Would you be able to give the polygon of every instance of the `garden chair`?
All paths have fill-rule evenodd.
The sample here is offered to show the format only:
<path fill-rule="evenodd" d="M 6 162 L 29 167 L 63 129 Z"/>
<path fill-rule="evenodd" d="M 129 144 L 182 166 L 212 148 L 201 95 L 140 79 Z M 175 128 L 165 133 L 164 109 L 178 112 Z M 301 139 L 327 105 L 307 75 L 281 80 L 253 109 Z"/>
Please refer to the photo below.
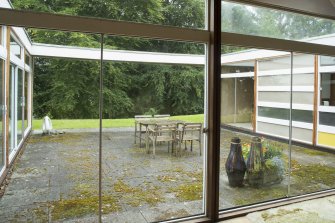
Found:
<path fill-rule="evenodd" d="M 150 153 L 150 143 L 154 144 L 153 145 L 153 156 L 155 159 L 156 147 L 157 143 L 160 142 L 168 142 L 168 152 L 169 152 L 170 145 L 170 141 L 172 145 L 172 150 L 173 152 L 175 142 L 176 140 L 176 136 L 177 124 L 172 124 L 168 125 L 164 124 L 156 124 L 153 126 L 149 126 L 147 130 L 147 141 L 146 145 L 147 153 Z"/>
<path fill-rule="evenodd" d="M 142 126 L 140 122 L 142 121 L 151 119 L 153 117 L 150 115 L 135 115 L 135 138 L 134 136 L 135 140 L 135 145 L 136 143 L 136 138 L 139 138 L 140 142 L 140 148 L 141 146 L 141 142 L 143 138 L 142 139 L 142 134 L 146 133 L 146 130 L 142 129 Z"/>
<path fill-rule="evenodd" d="M 187 150 L 186 143 L 186 142 L 190 142 L 191 143 L 191 147 L 190 150 L 193 151 L 193 141 L 198 141 L 199 143 L 200 157 L 202 153 L 202 142 L 201 144 L 202 138 L 202 123 L 181 123 L 179 124 L 178 125 L 178 133 L 176 136 L 176 140 L 178 141 L 179 145 L 179 150 L 181 153 L 181 145 L 184 141 L 185 143 L 185 150 Z"/>

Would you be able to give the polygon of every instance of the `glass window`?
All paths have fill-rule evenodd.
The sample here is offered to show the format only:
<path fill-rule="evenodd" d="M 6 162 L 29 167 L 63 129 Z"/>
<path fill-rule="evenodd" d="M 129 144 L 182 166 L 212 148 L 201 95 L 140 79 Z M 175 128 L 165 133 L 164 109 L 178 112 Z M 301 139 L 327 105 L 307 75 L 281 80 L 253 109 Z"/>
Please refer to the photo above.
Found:
<path fill-rule="evenodd" d="M 321 96 L 320 105 L 325 106 L 335 106 L 335 73 L 321 73 L 321 83 L 320 90 Z"/>
<path fill-rule="evenodd" d="M 17 135 L 17 147 L 23 138 L 24 128 L 24 118 L 24 96 L 23 98 L 24 85 L 23 81 L 24 75 L 23 71 L 20 69 L 18 69 L 18 72 L 16 76 L 16 80 L 14 80 L 18 83 L 16 85 L 17 89 L 16 104 L 16 110 L 17 119 L 16 123 L 17 129 L 16 131 Z"/>
<path fill-rule="evenodd" d="M 204 123 L 205 81 L 205 44 L 174 42 L 105 36 L 103 70 L 103 99 L 102 172 L 102 199 L 103 219 L 107 221 L 127 222 L 158 221 L 190 216 L 204 213 L 204 185 L 205 145 L 201 131 Z M 33 193 L 40 193 L 44 200 L 37 205 L 52 205 L 52 209 L 41 209 L 38 217 L 44 220 L 61 221 L 77 219 L 93 222 L 97 221 L 99 198 L 98 190 L 99 142 L 99 108 L 100 36 L 77 33 L 52 32 L 44 31 L 34 33 L 34 38 L 59 45 L 51 50 L 44 44 L 47 53 L 53 53 L 59 49 L 68 58 L 36 57 L 34 61 L 34 114 L 33 127 L 40 130 L 46 115 L 50 118 L 56 133 L 67 133 L 51 135 L 34 135 L 29 138 L 29 145 L 36 153 L 26 153 L 26 159 L 22 160 L 16 171 L 23 181 L 31 176 L 30 171 L 39 171 L 34 180 L 40 182 L 48 181 L 53 192 L 44 194 L 45 187 L 37 188 Z M 23 109 L 24 124 L 26 128 L 25 109 L 15 102 L 15 97 L 22 97 L 17 91 L 24 92 L 22 105 L 26 104 L 27 76 L 21 81 L 22 74 L 18 75 L 18 68 L 15 68 L 17 78 L 12 78 L 11 98 L 10 117 L 13 124 L 10 130 L 19 141 L 21 132 L 15 130 L 14 124 L 21 124 L 19 119 L 15 115 L 21 116 L 19 109 Z M 146 141 L 145 123 L 141 123 L 141 131 L 136 131 L 136 136 L 143 134 L 135 139 L 135 127 L 140 125 L 134 120 L 137 115 L 151 117 L 166 131 L 156 137 L 169 137 L 169 139 L 153 145 L 153 140 Z M 5 213 L 9 221 L 23 211 L 23 206 Z M 28 201 L 28 214 L 37 208 L 35 197 Z M 142 52 L 121 51 L 122 57 L 113 50 L 121 48 L 127 51 L 127 45 L 130 49 Z M 18 193 L 10 198 L 16 202 L 23 202 Z M 13 192 L 21 189 L 11 183 Z M 32 162 L 39 159 L 43 155 L 43 162 Z M 33 187 L 28 182 L 27 191 Z M 150 153 L 147 152 L 146 145 L 150 146 Z M 152 136 L 154 125 L 150 125 Z M 77 53 L 69 54 L 70 49 Z M 75 57 L 85 57 L 82 60 Z M 39 152 L 43 146 L 43 153 Z M 45 168 L 46 163 L 50 170 Z"/>
<path fill-rule="evenodd" d="M 138 38 L 127 38 L 111 36 L 105 36 L 104 48 L 104 100 L 103 123 L 103 169 L 105 173 L 102 178 L 103 194 L 117 198 L 120 208 L 119 212 L 126 214 L 118 217 L 119 222 L 133 221 L 140 222 L 154 222 L 186 217 L 204 213 L 204 187 L 203 176 L 205 172 L 204 165 L 205 147 L 201 128 L 204 122 L 204 102 L 205 80 L 204 63 L 196 64 L 193 58 L 189 64 L 182 64 L 182 60 L 175 57 L 185 55 L 190 58 L 197 56 L 204 58 L 205 48 L 203 44 L 168 41 L 147 40 Z M 141 60 L 136 62 L 126 61 L 118 61 L 107 59 L 114 53 L 108 49 L 119 45 L 125 50 L 131 50 L 136 47 L 137 52 L 132 52 L 131 57 L 141 56 Z M 104 213 L 103 217 L 108 222 L 113 221 L 117 215 Z M 155 63 L 146 60 L 152 58 L 152 53 L 155 57 Z M 103 201 L 104 208 L 108 205 L 108 201 Z M 128 213 L 137 219 L 131 219 Z M 164 53 L 183 53 L 181 54 L 166 54 Z M 177 141 L 173 141 L 174 134 Z"/>
<path fill-rule="evenodd" d="M 28 117 L 30 106 L 28 103 L 31 101 L 30 98 L 29 85 L 30 81 L 30 73 L 26 72 L 25 71 L 24 82 L 24 92 L 23 105 L 24 127 L 24 132 L 28 127 Z"/>
<path fill-rule="evenodd" d="M 327 112 L 319 112 L 319 121 L 320 125 L 334 126 L 335 128 L 335 113 Z"/>
<path fill-rule="evenodd" d="M 289 114 L 289 109 L 281 108 L 263 107 L 259 106 L 258 109 L 258 114 L 259 116 L 272 118 L 279 119 L 288 120 Z M 303 110 L 299 110 L 293 109 L 292 112 L 292 120 L 295 121 L 310 123 L 314 122 L 313 121 L 313 112 L 311 111 Z"/>
<path fill-rule="evenodd" d="M 221 78 L 221 125 L 220 146 L 220 180 L 219 203 L 221 210 L 230 209 L 285 197 L 294 196 L 327 189 L 334 188 L 334 177 L 331 173 L 335 171 L 333 166 L 334 156 L 330 153 L 310 149 L 306 146 L 295 146 L 302 143 L 311 144 L 317 140 L 319 145 L 334 146 L 334 134 L 330 132 L 332 128 L 319 128 L 316 139 L 312 126 L 314 116 L 313 110 L 292 109 L 292 121 L 300 123 L 293 123 L 292 130 L 292 147 L 285 140 L 290 138 L 290 128 L 287 124 L 290 117 L 290 110 L 286 108 L 277 108 L 272 106 L 290 105 L 293 98 L 293 107 L 302 106 L 306 109 L 314 104 L 314 94 L 312 90 L 314 85 L 314 55 L 293 54 L 293 65 L 289 53 L 271 51 L 270 54 L 282 56 L 269 57 L 264 51 L 252 49 L 248 50 L 235 47 L 236 53 L 222 54 L 222 61 L 235 61 L 231 64 L 240 64 L 240 67 L 228 66 L 228 70 L 223 63 Z M 258 59 L 254 69 L 254 89 L 257 93 L 251 96 L 249 88 L 245 86 L 240 90 L 237 83 L 247 77 L 248 72 L 240 72 L 243 61 L 237 61 L 241 58 L 246 58 L 246 54 Z M 239 106 L 245 107 L 252 103 L 257 106 L 258 114 L 252 116 L 248 123 L 255 123 L 255 128 L 250 129 L 262 135 L 262 138 L 252 137 L 256 134 L 251 133 L 246 122 L 240 121 L 237 117 L 243 113 L 236 112 Z M 319 120 L 321 125 L 335 126 L 335 113 L 320 112 Z M 292 83 L 293 91 L 289 90 Z M 293 66 L 293 72 L 291 75 L 291 66 Z"/>
<path fill-rule="evenodd" d="M 231 52 L 233 48 L 224 46 L 226 47 L 222 47 L 223 52 L 228 52 L 222 59 L 221 74 L 221 95 L 222 99 L 221 110 L 221 123 L 224 124 L 232 125 L 236 127 L 245 128 L 249 130 L 253 129 L 252 121 L 254 116 L 254 80 L 254 76 L 255 60 L 249 61 L 237 62 L 233 62 L 229 61 L 229 58 L 234 56 L 235 52 Z"/>
<path fill-rule="evenodd" d="M 31 66 L 31 57 L 26 51 L 25 53 L 25 64 L 29 66 Z"/>
<path fill-rule="evenodd" d="M 15 65 L 11 64 L 10 67 L 9 87 L 9 104 L 8 108 L 9 120 L 8 120 L 10 127 L 8 130 L 9 140 L 9 149 L 11 154 L 14 150 L 16 146 L 15 144 L 16 142 L 16 127 L 15 103 L 15 94 L 16 96 L 15 89 L 16 91 L 15 82 L 15 78 L 17 71 L 17 69 Z"/>
<path fill-rule="evenodd" d="M 88 17 L 95 17 L 115 20 L 137 22 L 141 23 L 158 24 L 171 26 L 193 28 L 200 29 L 204 29 L 205 25 L 205 8 L 206 0 L 190 0 L 186 1 L 182 0 L 167 1 L 147 0 L 126 1 L 122 0 L 106 1 L 69 1 L 64 3 L 64 1 L 42 1 L 37 4 L 18 0 L 11 0 L 15 9 L 29 10 L 32 11 L 81 16 Z"/>
<path fill-rule="evenodd" d="M 33 128 L 45 134 L 30 135 L 28 145 L 24 153 L 25 158 L 17 161 L 13 175 L 19 181 L 10 183 L 6 190 L 21 191 L 24 185 L 25 194 L 39 194 L 39 198 L 32 196 L 28 199 L 24 199 L 20 193 L 14 193 L 7 201 L 1 200 L 3 206 L 8 206 L 14 201 L 18 204 L 26 203 L 29 207 L 20 207 L 6 211 L 6 222 L 15 221 L 19 213 L 25 212 L 27 218 L 42 222 L 49 221 L 64 221 L 76 219 L 80 221 L 98 222 L 99 199 L 98 192 L 98 162 L 99 134 L 98 130 L 99 124 L 99 88 L 100 56 L 95 59 L 87 59 L 47 58 L 37 57 L 34 70 Z M 18 152 L 15 147 L 22 137 L 22 126 L 28 126 L 26 117 L 27 113 L 26 106 L 29 101 L 28 88 L 29 78 L 27 73 L 12 65 L 11 70 L 8 111 L 10 120 L 10 147 L 13 153 Z M 109 202 L 104 209 L 104 213 L 116 212 L 121 205 L 115 206 L 117 198 L 110 196 L 104 196 L 104 200 Z M 95 37 L 78 33 L 76 41 L 79 44 L 86 41 L 86 36 L 91 39 Z M 100 52 L 100 41 L 98 37 L 95 43 L 99 48 L 91 47 L 90 52 L 95 51 Z M 42 128 L 43 122 L 48 123 L 50 117 L 53 129 Z M 50 203 L 52 206 L 52 210 L 45 209 Z M 38 216 L 33 212 L 38 209 Z M 66 51 L 61 51 L 67 56 Z M 37 183 L 38 187 L 33 186 Z"/>
<path fill-rule="evenodd" d="M 321 66 L 335 66 L 335 57 L 325 56 L 320 56 L 320 62 Z"/>
<path fill-rule="evenodd" d="M 16 56 L 20 58 L 21 58 L 21 47 L 18 43 L 14 38 L 12 35 L 10 38 L 10 51 Z"/>
<path fill-rule="evenodd" d="M 258 100 L 261 102 L 266 102 L 285 103 L 290 103 L 290 92 L 276 92 L 266 91 L 264 92 L 258 92 Z M 313 105 L 314 101 L 314 96 L 313 92 L 294 92 L 293 97 L 293 103 L 300 104 L 306 104 Z"/>
<path fill-rule="evenodd" d="M 225 63 L 225 61 L 222 61 L 222 67 L 221 72 L 222 74 L 233 73 L 241 73 L 250 72 L 254 72 L 255 61 L 249 61 L 234 63 Z"/>
<path fill-rule="evenodd" d="M 326 35 L 335 33 L 335 21 L 326 19 L 320 18 L 294 13 L 271 9 L 226 1 L 222 1 L 222 31 L 236 33 L 276 38 L 281 39 L 297 40 L 307 42 L 328 45 L 335 45 L 333 41 L 334 37 Z"/>
<path fill-rule="evenodd" d="M 287 85 L 290 81 L 290 75 L 288 74 L 280 74 L 282 75 L 265 76 L 259 77 L 258 82 L 259 80 L 259 86 L 289 86 Z M 294 86 L 313 86 L 314 84 L 314 74 L 310 73 L 312 74 L 295 74 L 293 77 L 293 82 Z"/>
<path fill-rule="evenodd" d="M 315 70 L 314 66 L 316 57 L 314 55 L 302 54 L 297 54 L 293 53 L 293 71 L 292 75 L 293 83 L 292 99 L 293 107 L 301 104 L 308 105 L 312 110 L 314 103 L 314 90 L 315 80 L 314 75 Z M 292 128 L 292 136 L 293 140 L 299 140 L 311 144 L 313 143 L 313 131 L 312 126 L 314 115 L 313 111 L 298 110 L 292 109 L 292 120 L 309 123 L 312 125 L 302 125 L 298 128 Z M 313 91 L 300 92 L 295 90 L 300 86 L 304 87 L 309 86 L 310 89 L 313 89 Z"/>
<path fill-rule="evenodd" d="M 285 197 L 287 194 L 287 177 L 285 173 L 288 168 L 286 160 L 288 156 L 287 142 L 279 142 L 272 139 L 253 137 L 255 132 L 260 132 L 278 136 L 288 132 L 288 126 L 274 125 L 267 123 L 259 122 L 259 116 L 256 112 L 258 100 L 257 96 L 259 92 L 257 78 L 260 71 L 264 71 L 264 67 L 270 68 L 272 64 L 265 64 L 255 63 L 256 58 L 262 57 L 258 54 L 256 49 L 242 49 L 238 47 L 226 46 L 222 46 L 223 52 L 222 59 L 221 90 L 221 114 L 220 155 L 220 174 L 219 197 L 219 208 L 222 210 L 234 208 Z M 286 59 L 274 64 L 276 69 L 290 69 L 290 60 Z M 255 56 L 253 61 L 239 61 L 247 54 Z M 286 113 L 281 115 L 285 117 Z"/>

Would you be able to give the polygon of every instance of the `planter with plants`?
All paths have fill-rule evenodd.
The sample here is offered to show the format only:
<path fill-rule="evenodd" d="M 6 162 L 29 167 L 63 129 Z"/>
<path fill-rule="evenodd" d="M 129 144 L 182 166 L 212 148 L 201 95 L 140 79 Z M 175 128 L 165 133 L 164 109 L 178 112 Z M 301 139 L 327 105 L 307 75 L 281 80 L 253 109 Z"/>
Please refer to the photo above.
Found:
<path fill-rule="evenodd" d="M 266 141 L 265 141 L 258 137 L 253 137 L 251 144 L 243 144 L 242 146 L 243 156 L 247 163 L 247 167 L 246 182 L 251 186 L 257 187 L 265 185 L 270 185 L 279 183 L 283 180 L 285 171 L 283 159 L 282 149 L 275 146 Z"/>

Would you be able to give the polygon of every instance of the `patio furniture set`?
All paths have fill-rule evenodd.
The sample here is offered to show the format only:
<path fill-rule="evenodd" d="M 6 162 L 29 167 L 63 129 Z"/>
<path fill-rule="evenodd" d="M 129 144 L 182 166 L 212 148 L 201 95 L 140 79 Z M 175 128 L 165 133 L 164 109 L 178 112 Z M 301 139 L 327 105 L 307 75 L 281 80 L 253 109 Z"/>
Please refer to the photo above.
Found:
<path fill-rule="evenodd" d="M 202 128 L 202 123 L 191 123 L 180 120 L 173 120 L 169 119 L 171 115 L 154 115 L 153 117 L 149 115 L 140 115 L 135 117 L 135 145 L 138 137 L 140 148 L 142 145 L 142 140 L 145 140 L 146 149 L 149 154 L 150 152 L 150 146 L 152 143 L 153 151 L 153 158 L 156 154 L 156 145 L 163 142 L 167 142 L 168 146 L 168 153 L 170 153 L 170 143 L 171 145 L 171 153 L 173 153 L 177 156 L 181 156 L 181 147 L 183 142 L 185 143 L 185 150 L 187 150 L 186 142 L 190 142 L 191 145 L 190 150 L 193 151 L 193 141 L 198 141 L 199 145 L 200 155 L 201 155 Z"/>

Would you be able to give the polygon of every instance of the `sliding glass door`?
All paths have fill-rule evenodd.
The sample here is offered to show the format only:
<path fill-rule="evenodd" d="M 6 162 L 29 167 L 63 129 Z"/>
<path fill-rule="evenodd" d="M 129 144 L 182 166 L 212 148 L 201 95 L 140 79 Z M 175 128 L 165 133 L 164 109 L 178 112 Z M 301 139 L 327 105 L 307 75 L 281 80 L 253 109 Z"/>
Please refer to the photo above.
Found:
<path fill-rule="evenodd" d="M 11 64 L 10 69 L 9 100 L 8 113 L 9 111 L 9 145 L 10 155 L 12 155 L 12 151 L 16 150 L 21 141 L 23 137 L 24 121 L 23 115 L 24 107 L 23 86 L 23 71 L 15 65 Z"/>

